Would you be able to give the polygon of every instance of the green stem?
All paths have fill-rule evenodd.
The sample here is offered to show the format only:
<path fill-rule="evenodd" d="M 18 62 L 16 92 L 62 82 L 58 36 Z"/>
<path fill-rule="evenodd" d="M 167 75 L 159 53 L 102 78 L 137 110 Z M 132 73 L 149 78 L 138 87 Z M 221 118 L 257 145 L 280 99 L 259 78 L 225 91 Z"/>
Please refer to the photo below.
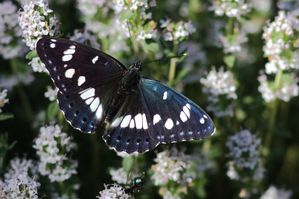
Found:
<path fill-rule="evenodd" d="M 269 129 L 269 133 L 267 135 L 265 143 L 265 146 L 270 147 L 272 141 L 273 131 L 275 127 L 276 123 L 277 113 L 279 105 L 279 101 L 276 99 L 275 99 L 270 106 L 270 112 Z M 282 73 L 281 69 L 276 75 L 274 82 L 274 91 L 276 91 L 280 88 L 282 77 Z"/>
<path fill-rule="evenodd" d="M 173 85 L 174 80 L 176 71 L 177 59 L 178 58 L 171 58 L 170 61 L 170 66 L 168 76 L 168 85 Z"/>

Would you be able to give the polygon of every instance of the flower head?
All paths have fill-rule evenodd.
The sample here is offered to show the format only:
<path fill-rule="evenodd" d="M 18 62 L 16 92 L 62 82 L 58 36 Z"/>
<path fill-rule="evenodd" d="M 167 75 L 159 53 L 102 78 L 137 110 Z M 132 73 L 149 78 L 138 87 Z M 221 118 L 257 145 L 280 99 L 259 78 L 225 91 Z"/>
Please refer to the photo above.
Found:
<path fill-rule="evenodd" d="M 233 0 L 229 1 L 225 0 L 213 0 L 213 4 L 212 8 L 214 11 L 216 15 L 221 16 L 225 15 L 228 17 L 234 17 L 239 18 L 243 15 L 247 14 L 251 9 L 251 6 L 245 2 L 247 1 L 245 0 Z"/>
<path fill-rule="evenodd" d="M 39 39 L 43 36 L 54 36 L 58 31 L 58 21 L 56 17 L 54 16 L 53 12 L 48 6 L 47 2 L 44 0 L 37 0 L 35 1 L 31 1 L 23 6 L 23 10 L 19 12 L 19 16 L 18 18 L 19 24 L 22 30 L 22 34 L 27 46 L 32 50 L 36 49 L 36 44 Z"/>
<path fill-rule="evenodd" d="M 226 143 L 227 148 L 228 147 L 229 151 L 228 156 L 233 160 L 235 165 L 236 165 L 240 168 L 254 169 L 256 167 L 259 160 L 259 149 L 261 140 L 259 139 L 248 130 L 243 130 L 233 136 L 229 137 Z"/>
<path fill-rule="evenodd" d="M 56 125 L 54 126 L 41 127 L 40 131 L 40 135 L 38 137 L 35 141 L 33 147 L 37 150 L 37 154 L 40 160 L 38 169 L 41 175 L 48 176 L 51 182 L 62 182 L 68 179 L 73 175 L 77 173 L 76 169 L 77 167 L 77 163 L 75 160 L 69 159 L 68 154 L 69 156 L 71 152 L 76 146 L 72 139 L 65 133 L 61 131 L 60 126 Z"/>
<path fill-rule="evenodd" d="M 38 188 L 40 185 L 36 180 L 37 177 L 35 176 L 36 172 L 36 170 L 35 166 L 31 160 L 15 158 L 10 163 L 10 168 L 6 174 L 5 173 L 5 177 L 4 188 L 1 189 L 3 189 L 6 197 L 8 198 L 21 199 L 38 199 Z"/>
<path fill-rule="evenodd" d="M 155 185 L 164 185 L 168 183 L 170 181 L 179 182 L 185 179 L 182 179 L 182 172 L 189 168 L 190 168 L 191 164 L 190 160 L 190 156 L 186 155 L 182 152 L 178 151 L 176 148 L 172 148 L 172 150 L 170 151 L 165 151 L 158 153 L 156 158 L 155 159 L 156 165 L 155 163 L 152 167 L 153 174 L 154 173 L 152 177 L 153 180 Z"/>
<path fill-rule="evenodd" d="M 106 185 L 106 184 L 104 185 L 105 189 L 101 191 L 100 190 L 99 196 L 96 197 L 99 199 L 128 199 L 132 197 L 130 195 L 126 193 L 124 188 L 117 184 Z"/>
<path fill-rule="evenodd" d="M 266 191 L 261 197 L 261 199 L 289 199 L 291 197 L 292 193 L 291 191 L 287 190 L 279 189 L 274 186 L 270 186 Z"/>
<path fill-rule="evenodd" d="M 53 101 L 57 99 L 57 89 L 55 88 L 50 87 L 52 86 L 47 86 L 47 90 L 44 94 L 44 96 L 50 100 L 51 101 Z"/>
<path fill-rule="evenodd" d="M 218 72 L 214 67 L 207 75 L 207 76 L 200 79 L 201 84 L 204 86 L 203 92 L 210 94 L 217 97 L 217 96 L 224 95 L 229 99 L 235 99 L 237 98 L 236 91 L 236 82 L 234 79 L 233 74 L 229 71 L 225 71 L 222 67 Z"/>

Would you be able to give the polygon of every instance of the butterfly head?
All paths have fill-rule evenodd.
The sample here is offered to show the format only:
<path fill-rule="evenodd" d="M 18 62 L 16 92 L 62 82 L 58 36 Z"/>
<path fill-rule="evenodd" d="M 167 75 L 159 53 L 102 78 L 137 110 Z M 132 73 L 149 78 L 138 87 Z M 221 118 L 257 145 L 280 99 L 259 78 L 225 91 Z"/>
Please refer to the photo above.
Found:
<path fill-rule="evenodd" d="M 132 69 L 136 71 L 141 71 L 141 62 L 140 61 L 136 61 L 135 63 L 130 66 L 131 71 Z"/>

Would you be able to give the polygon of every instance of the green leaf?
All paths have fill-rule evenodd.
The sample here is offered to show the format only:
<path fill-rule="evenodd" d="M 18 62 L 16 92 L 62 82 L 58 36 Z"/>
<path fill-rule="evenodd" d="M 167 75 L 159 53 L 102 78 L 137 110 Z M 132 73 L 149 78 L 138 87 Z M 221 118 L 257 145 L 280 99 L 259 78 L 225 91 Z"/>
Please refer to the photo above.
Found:
<path fill-rule="evenodd" d="M 0 114 L 0 121 L 1 121 L 13 118 L 15 116 L 13 114 L 7 113 L 3 113 L 5 114 Z"/>
<path fill-rule="evenodd" d="M 129 172 L 133 166 L 134 160 L 135 159 L 131 156 L 126 156 L 128 157 L 124 157 L 122 163 L 123 167 L 126 172 Z"/>
<path fill-rule="evenodd" d="M 34 50 L 29 52 L 28 52 L 26 56 L 26 59 L 32 60 L 33 58 L 38 56 L 36 51 Z"/>
<path fill-rule="evenodd" d="M 57 102 L 53 102 L 49 104 L 47 111 L 47 116 L 48 120 L 52 120 L 58 113 L 59 112 L 59 108 Z"/>
<path fill-rule="evenodd" d="M 227 66 L 231 68 L 234 66 L 235 62 L 236 59 L 234 55 L 227 55 L 224 57 L 224 61 Z"/>

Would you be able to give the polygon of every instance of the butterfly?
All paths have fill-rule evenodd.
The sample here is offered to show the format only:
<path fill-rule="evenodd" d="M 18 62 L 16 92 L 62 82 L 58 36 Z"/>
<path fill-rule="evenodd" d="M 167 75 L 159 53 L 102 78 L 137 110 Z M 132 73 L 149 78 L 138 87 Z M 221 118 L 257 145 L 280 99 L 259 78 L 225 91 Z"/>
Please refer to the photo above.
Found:
<path fill-rule="evenodd" d="M 59 38 L 41 38 L 37 43 L 37 53 L 41 60 L 45 65 L 54 83 L 58 90 L 57 98 L 59 106 L 68 122 L 75 128 L 83 132 L 92 133 L 96 131 L 97 127 L 105 123 L 105 132 L 102 137 L 108 146 L 118 152 L 133 153 L 143 153 L 153 149 L 160 144 L 172 143 L 193 140 L 199 140 L 207 137 L 215 132 L 215 128 L 211 119 L 202 109 L 189 99 L 181 94 L 160 82 L 155 80 L 140 77 L 141 64 L 139 61 L 128 68 L 111 56 L 103 52 L 70 40 Z"/>

